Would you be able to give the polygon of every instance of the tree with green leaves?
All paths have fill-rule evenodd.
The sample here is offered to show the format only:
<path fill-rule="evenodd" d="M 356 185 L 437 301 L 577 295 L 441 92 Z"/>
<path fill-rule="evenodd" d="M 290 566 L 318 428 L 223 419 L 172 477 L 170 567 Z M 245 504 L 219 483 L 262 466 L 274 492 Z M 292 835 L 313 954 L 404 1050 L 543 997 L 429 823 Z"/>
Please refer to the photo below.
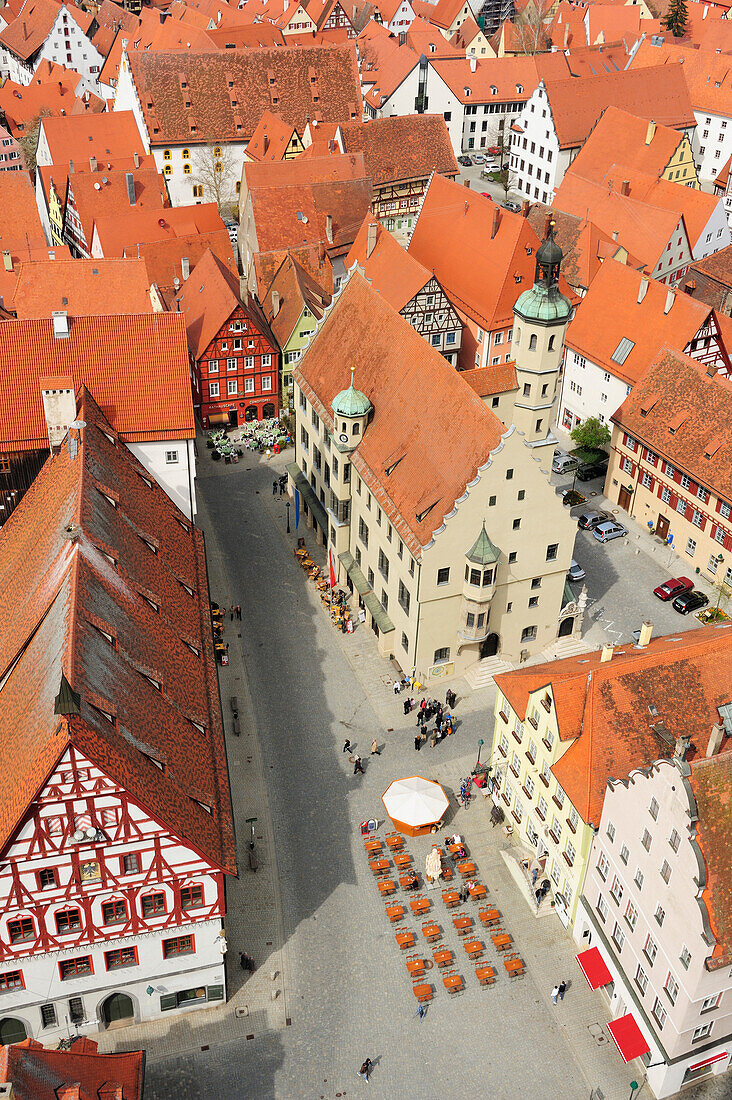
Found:
<path fill-rule="evenodd" d="M 668 30 L 677 38 L 682 37 L 686 31 L 688 19 L 688 13 L 685 0 L 670 0 L 669 7 L 666 16 L 662 19 L 662 24 Z"/>
<path fill-rule="evenodd" d="M 578 448 L 584 451 L 602 451 L 610 441 L 611 435 L 609 428 L 596 417 L 589 417 L 574 428 L 571 433 L 571 438 Z"/>

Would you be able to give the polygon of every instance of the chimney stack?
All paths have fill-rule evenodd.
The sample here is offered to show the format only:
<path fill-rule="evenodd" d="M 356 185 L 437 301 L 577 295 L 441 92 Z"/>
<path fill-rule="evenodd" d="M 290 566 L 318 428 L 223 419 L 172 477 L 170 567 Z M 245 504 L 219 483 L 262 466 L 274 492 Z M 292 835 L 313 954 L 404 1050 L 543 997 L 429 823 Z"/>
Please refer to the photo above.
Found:
<path fill-rule="evenodd" d="M 652 141 L 655 134 L 656 128 L 656 124 L 654 120 L 649 120 L 647 127 L 647 131 L 645 139 L 645 144 L 646 146 L 650 145 Z"/>
<path fill-rule="evenodd" d="M 23 40 L 26 41 L 28 36 L 27 31 L 27 25 L 25 20 L 23 20 L 22 23 Z"/>
<path fill-rule="evenodd" d="M 475 56 L 471 54 L 470 59 L 470 69 L 471 73 L 475 73 L 477 68 L 477 60 Z"/>
<path fill-rule="evenodd" d="M 76 401 L 72 378 L 62 378 L 60 387 L 58 378 L 53 380 L 54 389 L 41 388 L 42 399 L 50 447 L 56 447 L 60 445 L 70 426 L 76 419 Z M 57 314 L 53 314 L 53 323 L 54 335 L 58 337 L 56 329 Z M 62 314 L 63 319 L 67 323 L 66 315 Z"/>
<path fill-rule="evenodd" d="M 674 303 L 675 299 L 675 294 L 673 290 L 669 289 L 667 292 L 664 307 L 664 314 L 667 315 L 672 307 Z"/>
<path fill-rule="evenodd" d="M 616 229 L 612 231 L 612 240 L 617 243 L 619 238 L 619 230 Z"/>
<path fill-rule="evenodd" d="M 74 174 L 74 165 L 73 160 L 70 160 L 69 162 L 68 171 L 69 169 L 69 174 Z"/>
<path fill-rule="evenodd" d="M 373 252 L 377 242 L 377 233 L 378 227 L 376 222 L 370 222 L 368 226 L 367 236 L 366 259 L 368 260 Z"/>
<path fill-rule="evenodd" d="M 93 155 L 89 157 L 90 172 L 95 173 L 97 170 L 97 157 Z"/>
<path fill-rule="evenodd" d="M 272 313 L 273 319 L 278 315 L 280 308 L 280 295 L 278 291 L 272 290 L 271 296 L 272 308 Z"/>
<path fill-rule="evenodd" d="M 601 663 L 606 663 L 611 661 L 613 655 L 614 647 L 607 644 L 602 647 L 601 659 Z"/>
<path fill-rule="evenodd" d="M 643 621 L 637 646 L 639 648 L 643 648 L 647 647 L 651 639 L 653 630 L 653 623 L 649 621 Z"/>
<path fill-rule="evenodd" d="M 494 239 L 498 231 L 500 224 L 501 217 L 500 212 L 500 208 L 496 206 L 493 212 L 493 217 L 491 233 L 491 239 Z"/>
<path fill-rule="evenodd" d="M 638 305 L 642 303 L 646 295 L 648 288 L 649 283 L 649 279 L 647 276 L 643 276 L 640 281 L 639 285 L 637 301 Z"/>
<path fill-rule="evenodd" d="M 630 180 L 623 180 L 621 184 L 620 193 L 624 196 L 628 196 L 630 188 Z"/>
<path fill-rule="evenodd" d="M 707 758 L 717 755 L 721 748 L 726 732 L 724 724 L 719 723 L 715 723 L 712 728 L 706 751 Z"/>
<path fill-rule="evenodd" d="M 185 281 L 187 280 L 190 274 L 190 261 L 188 257 L 181 257 L 181 264 L 182 280 Z"/>
<path fill-rule="evenodd" d="M 135 150 L 133 157 L 134 166 L 136 169 L 140 167 L 140 158 L 139 153 Z"/>
<path fill-rule="evenodd" d="M 13 261 L 12 256 L 9 250 L 3 250 L 3 256 L 4 270 L 9 272 L 13 272 Z"/>
<path fill-rule="evenodd" d="M 332 244 L 333 242 L 333 225 L 332 216 L 329 212 L 326 216 L 326 236 L 329 243 Z"/>
<path fill-rule="evenodd" d="M 527 218 L 529 213 L 530 205 L 529 200 L 525 199 L 522 202 L 522 206 L 521 213 L 522 217 Z"/>
<path fill-rule="evenodd" d="M 674 757 L 681 761 L 685 760 L 686 753 L 690 747 L 691 741 L 690 737 L 681 734 L 676 740 L 674 750 Z"/>

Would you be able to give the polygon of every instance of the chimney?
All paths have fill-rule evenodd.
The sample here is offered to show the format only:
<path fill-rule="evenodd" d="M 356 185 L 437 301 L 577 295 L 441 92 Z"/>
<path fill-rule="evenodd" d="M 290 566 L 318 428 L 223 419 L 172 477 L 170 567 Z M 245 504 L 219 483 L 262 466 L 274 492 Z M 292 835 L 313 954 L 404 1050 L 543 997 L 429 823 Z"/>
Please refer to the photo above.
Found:
<path fill-rule="evenodd" d="M 706 751 L 707 758 L 717 755 L 720 750 L 726 733 L 725 726 L 720 723 L 715 723 L 712 728 Z"/>
<path fill-rule="evenodd" d="M 709 4 L 705 4 L 703 10 L 702 19 L 705 20 L 707 16 Z"/>
<path fill-rule="evenodd" d="M 669 289 L 667 292 L 664 307 L 664 314 L 667 315 L 672 307 L 674 303 L 675 299 L 675 294 L 673 290 Z"/>
<path fill-rule="evenodd" d="M 140 167 L 140 157 L 139 153 L 135 150 L 133 157 L 134 166 L 136 169 Z"/>
<path fill-rule="evenodd" d="M 278 315 L 280 308 L 280 295 L 278 291 L 272 290 L 271 298 L 272 306 L 272 315 L 273 319 Z"/>
<path fill-rule="evenodd" d="M 676 740 L 674 750 L 674 758 L 684 762 L 686 754 L 690 746 L 691 742 L 690 737 L 681 734 Z"/>
<path fill-rule="evenodd" d="M 638 305 L 642 303 L 646 295 L 648 288 L 649 283 L 649 279 L 647 276 L 643 276 L 640 281 L 639 285 L 637 301 Z"/>
<path fill-rule="evenodd" d="M 133 172 L 126 172 L 126 187 L 129 204 L 132 208 L 136 205 L 135 184 Z"/>
<path fill-rule="evenodd" d="M 263 141 L 263 153 L 266 154 L 269 147 L 270 142 L 269 140 L 269 136 L 265 134 Z"/>
<path fill-rule="evenodd" d="M 563 45 L 565 49 L 568 48 L 569 40 L 570 24 L 565 22 L 564 29 L 564 41 Z"/>
<path fill-rule="evenodd" d="M 521 214 L 523 218 L 528 218 L 529 211 L 530 207 L 530 202 L 525 198 L 522 202 Z"/>
<path fill-rule="evenodd" d="M 369 259 L 374 249 L 377 242 L 377 233 L 378 227 L 376 222 L 370 222 L 368 226 L 367 238 L 366 257 L 367 261 Z"/>
<path fill-rule="evenodd" d="M 330 213 L 326 215 L 326 236 L 329 243 L 333 244 L 333 229 L 332 216 Z"/>
<path fill-rule="evenodd" d="M 27 40 L 28 35 L 27 33 L 27 29 L 26 20 L 22 21 L 22 25 L 23 41 Z"/>
<path fill-rule="evenodd" d="M 190 274 L 190 262 L 188 257 L 181 257 L 181 267 L 182 277 L 183 281 L 187 280 Z"/>
<path fill-rule="evenodd" d="M 639 639 L 637 645 L 638 648 L 643 648 L 647 647 L 651 639 L 653 630 L 653 623 L 649 621 L 644 621 L 641 627 Z"/>
<path fill-rule="evenodd" d="M 42 384 L 41 390 L 44 412 L 48 432 L 49 444 L 52 448 L 60 445 L 70 426 L 76 419 L 76 402 L 72 378 L 64 378 L 60 389 L 58 379 L 54 379 L 52 383 L 53 388 L 45 389 Z M 54 328 L 54 335 L 56 335 L 56 314 L 53 318 Z M 66 315 L 62 314 L 65 321 Z"/>
<path fill-rule="evenodd" d="M 616 229 L 612 231 L 612 240 L 617 243 L 619 238 L 619 231 Z"/>
<path fill-rule="evenodd" d="M 73 160 L 70 160 L 69 162 L 68 171 L 69 169 L 69 174 L 74 174 L 74 165 Z"/>
<path fill-rule="evenodd" d="M 645 139 L 645 144 L 646 146 L 650 145 L 652 141 L 655 134 L 656 128 L 656 124 L 654 120 L 649 120 L 647 127 L 647 131 Z"/>
<path fill-rule="evenodd" d="M 12 256 L 9 250 L 3 250 L 3 256 L 4 270 L 9 272 L 13 272 L 13 261 Z"/>
<path fill-rule="evenodd" d="M 493 217 L 491 233 L 491 239 L 494 239 L 498 231 L 500 224 L 501 217 L 500 214 L 500 208 L 496 206 L 493 212 Z"/>
<path fill-rule="evenodd" d="M 601 663 L 606 663 L 611 660 L 613 655 L 614 647 L 607 644 L 602 647 L 601 659 Z"/>
<path fill-rule="evenodd" d="M 90 171 L 93 173 L 97 171 L 97 160 L 96 156 L 92 155 L 89 159 Z"/>
<path fill-rule="evenodd" d="M 477 66 L 477 60 L 475 56 L 471 54 L 470 61 L 470 69 L 471 73 L 475 73 Z"/>
<path fill-rule="evenodd" d="M 630 182 L 629 180 L 623 180 L 621 186 L 620 190 L 620 194 L 624 196 L 629 196 Z"/>

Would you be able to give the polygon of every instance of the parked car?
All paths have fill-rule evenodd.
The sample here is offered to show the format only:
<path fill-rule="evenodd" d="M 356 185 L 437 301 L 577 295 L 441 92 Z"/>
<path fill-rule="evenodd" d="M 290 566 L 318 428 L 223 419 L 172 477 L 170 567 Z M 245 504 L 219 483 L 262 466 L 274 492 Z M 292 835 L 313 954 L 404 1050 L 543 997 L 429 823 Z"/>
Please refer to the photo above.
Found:
<path fill-rule="evenodd" d="M 490 198 L 491 197 L 489 193 L 485 192 L 481 192 L 481 197 L 486 197 Z"/>
<path fill-rule="evenodd" d="M 494 145 L 487 148 L 487 153 L 492 156 L 501 156 L 501 148 Z"/>
<path fill-rule="evenodd" d="M 708 597 L 703 593 L 697 590 L 683 593 L 675 598 L 672 603 L 672 607 L 681 614 L 685 615 L 704 607 L 709 603 Z"/>
<path fill-rule="evenodd" d="M 680 577 L 668 580 L 654 589 L 653 594 L 661 600 L 666 602 L 675 598 L 693 589 L 693 583 L 688 577 Z"/>
<path fill-rule="evenodd" d="M 520 203 L 512 200 L 507 200 L 502 203 L 502 207 L 512 212 L 520 213 L 522 208 Z"/>
<path fill-rule="evenodd" d="M 552 470 L 556 473 L 565 473 L 576 468 L 578 464 L 577 459 L 565 452 L 559 449 L 555 452 L 552 464 Z"/>
<path fill-rule="evenodd" d="M 579 565 L 575 559 L 572 559 L 570 567 L 567 573 L 567 576 L 570 581 L 578 581 L 585 578 L 586 574 L 583 568 Z"/>
<path fill-rule="evenodd" d="M 462 155 L 457 158 L 459 164 L 465 167 L 468 167 L 472 165 L 471 157 L 464 155 Z"/>
<path fill-rule="evenodd" d="M 608 468 L 608 461 L 603 461 L 580 463 L 577 469 L 577 478 L 582 481 L 588 481 L 600 477 L 604 477 Z"/>
<path fill-rule="evenodd" d="M 613 518 L 611 514 L 605 511 L 597 510 L 590 510 L 581 514 L 578 518 L 578 528 L 588 530 L 592 530 L 600 524 L 608 521 L 612 521 Z"/>
<path fill-rule="evenodd" d="M 621 524 L 614 521 L 609 521 L 598 524 L 593 531 L 594 538 L 601 542 L 605 543 L 619 537 L 625 537 L 628 533 L 628 529 Z"/>
<path fill-rule="evenodd" d="M 473 158 L 473 163 L 476 164 L 481 164 L 481 165 L 485 163 L 485 157 L 481 154 L 476 154 Z"/>

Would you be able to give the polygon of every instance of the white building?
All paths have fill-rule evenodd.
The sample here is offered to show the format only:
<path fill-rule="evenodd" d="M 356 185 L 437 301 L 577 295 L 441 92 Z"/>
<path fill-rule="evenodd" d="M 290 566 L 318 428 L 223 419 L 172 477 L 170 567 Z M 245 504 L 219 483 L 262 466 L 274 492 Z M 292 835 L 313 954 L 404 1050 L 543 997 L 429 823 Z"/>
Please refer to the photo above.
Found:
<path fill-rule="evenodd" d="M 23 9 L 18 17 L 0 32 L 0 70 L 3 76 L 24 85 L 29 84 L 36 70 L 43 61 L 53 62 L 75 71 L 90 82 L 92 89 L 98 88 L 98 79 L 105 59 L 87 36 L 93 18 L 76 7 L 72 10 L 62 3 L 55 14 L 51 5 L 32 6 Z"/>

